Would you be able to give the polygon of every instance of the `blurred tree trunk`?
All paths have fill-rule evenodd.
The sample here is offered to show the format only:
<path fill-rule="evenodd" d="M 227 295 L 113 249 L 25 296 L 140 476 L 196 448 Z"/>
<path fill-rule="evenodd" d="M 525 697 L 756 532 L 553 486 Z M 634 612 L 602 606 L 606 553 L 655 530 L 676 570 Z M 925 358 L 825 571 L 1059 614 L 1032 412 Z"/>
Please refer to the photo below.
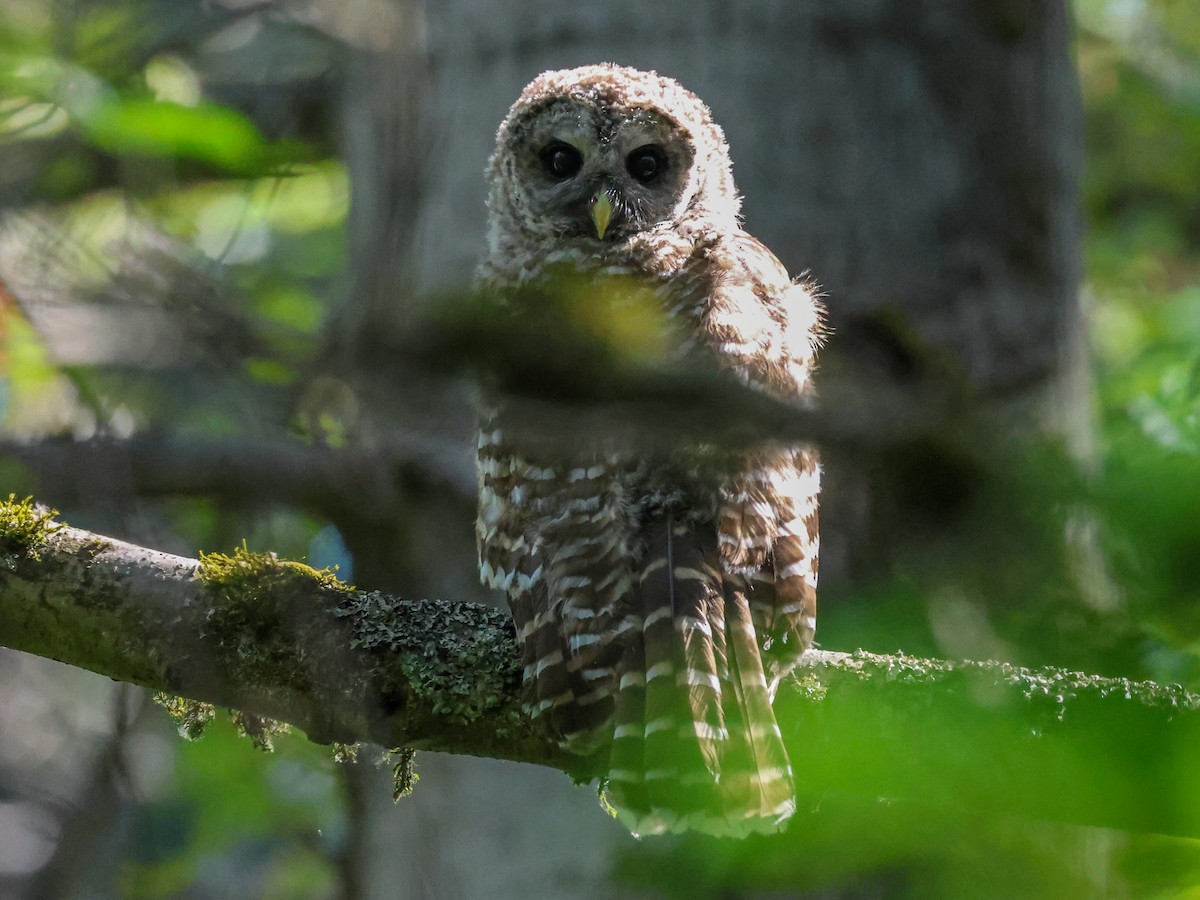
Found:
<path fill-rule="evenodd" d="M 933 0 L 841 0 L 837 2 L 683 3 L 579 9 L 542 0 L 530 3 L 445 3 L 430 9 L 437 164 L 429 169 L 427 212 L 420 218 L 420 284 L 444 287 L 460 282 L 478 251 L 485 214 L 480 175 L 497 124 L 518 92 L 538 71 L 605 60 L 659 70 L 678 79 L 706 101 L 729 138 L 748 225 L 796 273 L 809 271 L 827 292 L 832 337 L 822 360 L 821 391 L 833 403 L 893 396 L 896 404 L 917 403 L 927 390 L 964 392 L 1005 409 L 1032 431 L 1051 420 L 1078 441 L 1086 435 L 1086 398 L 1066 376 L 1079 347 L 1081 317 L 1077 303 L 1078 175 L 1081 159 L 1079 90 L 1069 50 L 1069 15 L 1062 1 L 988 0 L 947 5 Z M 866 477 L 827 455 L 828 487 L 823 500 L 823 584 L 878 562 L 894 517 L 872 511 L 888 501 Z"/>
<path fill-rule="evenodd" d="M 404 2 L 391 47 L 355 55 L 347 88 L 347 157 L 355 187 L 351 220 L 356 289 L 341 321 L 350 339 L 404 327 L 430 292 L 464 287 L 481 247 L 485 215 L 482 170 L 498 123 L 523 86 L 541 70 L 609 60 L 673 75 L 705 100 L 729 137 L 749 226 L 797 273 L 808 271 L 827 289 L 832 333 L 820 383 L 829 403 L 884 396 L 911 406 L 932 393 L 968 394 L 1032 432 L 1051 421 L 1064 432 L 1086 435 L 1086 383 L 1078 381 L 1081 324 L 1077 298 L 1079 95 L 1069 51 L 1069 16 L 1062 0 L 979 0 L 951 5 L 934 0 L 847 0 L 584 5 L 450 0 L 424 9 Z M 531 885 L 554 885 L 555 896 L 599 896 L 614 890 L 598 879 L 605 850 L 627 839 L 601 815 L 588 794 L 548 772 L 490 762 L 424 756 L 417 757 L 425 782 L 392 812 L 376 809 L 372 839 L 406 851 L 374 859 L 375 883 L 414 897 L 445 895 L 527 896 Z M 469 513 L 454 527 L 419 504 L 403 512 L 389 541 L 416 541 L 402 547 L 350 538 L 359 584 L 385 584 L 402 592 L 464 596 L 451 582 L 474 568 Z M 878 566 L 903 514 L 875 475 L 826 455 L 823 583 Z M 398 405 L 396 414 L 437 416 L 451 433 L 469 419 L 460 394 Z M 367 403 L 393 403 L 398 392 L 421 396 L 420 385 L 398 375 Z M 476 862 L 481 847 L 509 848 L 509 853 Z"/>

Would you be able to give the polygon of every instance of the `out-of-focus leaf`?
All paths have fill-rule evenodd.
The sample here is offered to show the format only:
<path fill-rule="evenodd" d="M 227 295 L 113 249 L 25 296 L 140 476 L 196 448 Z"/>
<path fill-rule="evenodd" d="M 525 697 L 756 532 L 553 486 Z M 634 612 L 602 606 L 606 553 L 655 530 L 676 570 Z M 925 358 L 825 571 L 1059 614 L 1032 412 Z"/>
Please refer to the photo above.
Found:
<path fill-rule="evenodd" d="M 112 153 L 190 159 L 208 163 L 233 172 L 252 172 L 299 155 L 297 146 L 269 144 L 246 117 L 231 109 L 211 103 L 201 103 L 194 106 L 151 100 L 134 99 L 104 102 L 83 121 L 85 133 L 98 146 Z"/>

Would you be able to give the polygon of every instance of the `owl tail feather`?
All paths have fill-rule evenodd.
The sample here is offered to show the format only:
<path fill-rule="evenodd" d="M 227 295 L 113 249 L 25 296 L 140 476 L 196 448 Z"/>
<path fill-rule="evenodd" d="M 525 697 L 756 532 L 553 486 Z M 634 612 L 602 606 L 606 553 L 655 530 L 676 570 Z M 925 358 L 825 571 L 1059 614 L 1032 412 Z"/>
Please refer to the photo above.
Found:
<path fill-rule="evenodd" d="M 643 624 L 627 644 L 620 666 L 608 776 L 608 798 L 619 819 L 636 834 L 691 830 L 734 836 L 777 831 L 795 808 L 791 768 L 771 706 L 754 626 L 741 579 L 721 573 L 716 541 L 703 539 L 693 525 L 678 525 L 669 517 L 652 531 L 638 593 Z"/>

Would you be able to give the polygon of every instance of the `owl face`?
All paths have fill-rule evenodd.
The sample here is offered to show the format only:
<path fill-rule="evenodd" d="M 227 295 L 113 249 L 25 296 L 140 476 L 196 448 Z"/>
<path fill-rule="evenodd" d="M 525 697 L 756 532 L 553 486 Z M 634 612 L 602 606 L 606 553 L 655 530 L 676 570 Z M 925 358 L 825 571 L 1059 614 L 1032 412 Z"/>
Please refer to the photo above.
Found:
<path fill-rule="evenodd" d="M 492 189 L 489 201 L 492 228 L 549 241 L 576 239 L 598 246 L 615 245 L 651 228 L 677 225 L 688 217 L 737 219 L 737 206 L 724 139 L 702 102 L 673 81 L 650 72 L 605 65 L 545 73 L 526 88 L 501 125 L 489 170 Z"/>
<path fill-rule="evenodd" d="M 687 204 L 694 156 L 688 134 L 680 124 L 656 110 L 626 107 L 598 98 L 557 95 L 524 110 L 513 120 L 505 153 L 510 154 L 527 216 L 558 236 L 594 237 L 597 241 L 618 241 L 630 234 L 675 219 Z"/>

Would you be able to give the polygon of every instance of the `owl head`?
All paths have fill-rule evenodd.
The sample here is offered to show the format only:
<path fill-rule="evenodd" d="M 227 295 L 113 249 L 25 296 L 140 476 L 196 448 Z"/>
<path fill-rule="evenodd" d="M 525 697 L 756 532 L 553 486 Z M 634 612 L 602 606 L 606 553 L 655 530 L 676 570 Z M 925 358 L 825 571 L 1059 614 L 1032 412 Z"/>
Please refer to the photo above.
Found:
<path fill-rule="evenodd" d="M 703 102 L 675 81 L 652 72 L 603 64 L 543 73 L 525 88 L 498 129 L 496 148 L 488 165 L 490 242 L 494 253 L 509 239 L 550 243 L 570 239 L 595 243 L 597 251 L 658 227 L 676 228 L 687 222 L 736 227 L 740 201 L 733 184 L 727 143 Z"/>

